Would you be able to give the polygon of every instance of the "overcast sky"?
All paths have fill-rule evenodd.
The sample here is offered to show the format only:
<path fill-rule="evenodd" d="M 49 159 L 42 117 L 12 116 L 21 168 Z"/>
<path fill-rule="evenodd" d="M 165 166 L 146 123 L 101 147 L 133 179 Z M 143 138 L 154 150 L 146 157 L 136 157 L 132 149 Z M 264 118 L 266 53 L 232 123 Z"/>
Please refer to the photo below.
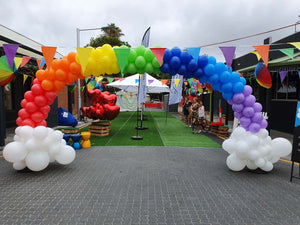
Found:
<path fill-rule="evenodd" d="M 125 35 L 120 39 L 129 42 L 133 48 L 140 45 L 142 37 L 146 29 L 151 25 L 150 48 L 158 45 L 169 48 L 177 46 L 182 49 L 186 47 L 199 47 L 209 44 L 229 40 L 262 32 L 293 24 L 300 20 L 300 0 L 294 0 L 165 0 L 83 0 L 51 0 L 47 1 L 39 0 L 22 1 L 18 0 L 1 0 L 0 7 L 0 24 L 1 24 L 46 46 L 56 46 L 61 54 L 65 55 L 76 50 L 76 28 L 95 28 L 105 26 L 110 23 L 115 23 Z M 295 32 L 295 26 L 283 30 L 240 41 L 202 48 L 200 54 L 214 55 L 220 61 L 225 61 L 218 46 L 237 46 L 236 55 L 239 56 L 253 50 L 252 45 L 262 45 L 264 39 L 271 36 L 274 42 Z M 81 47 L 89 42 L 90 37 L 99 35 L 100 31 L 80 31 Z M 300 31 L 300 24 L 296 30 Z"/>

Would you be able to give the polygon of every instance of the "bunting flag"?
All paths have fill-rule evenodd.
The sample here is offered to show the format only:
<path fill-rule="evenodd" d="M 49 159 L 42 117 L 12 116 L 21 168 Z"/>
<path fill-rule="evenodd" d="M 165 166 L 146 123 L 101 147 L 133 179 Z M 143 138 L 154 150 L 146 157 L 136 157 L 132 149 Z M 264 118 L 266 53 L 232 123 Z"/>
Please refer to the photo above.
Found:
<path fill-rule="evenodd" d="M 192 83 L 194 78 L 189 78 L 188 81 L 189 85 L 192 86 Z"/>
<path fill-rule="evenodd" d="M 258 62 L 261 58 L 257 51 L 254 51 L 249 53 L 255 54 L 258 60 Z"/>
<path fill-rule="evenodd" d="M 54 57 L 55 57 L 55 52 L 56 54 L 57 47 L 43 46 L 41 47 L 44 58 L 44 60 L 46 64 L 47 68 L 50 68 Z"/>
<path fill-rule="evenodd" d="M 23 75 L 23 85 L 24 85 L 28 77 L 28 75 L 24 74 Z"/>
<path fill-rule="evenodd" d="M 175 86 L 178 87 L 178 85 L 181 79 L 174 79 Z"/>
<path fill-rule="evenodd" d="M 161 80 L 161 82 L 163 85 L 167 85 L 167 80 Z"/>
<path fill-rule="evenodd" d="M 32 57 L 27 56 L 23 56 L 22 62 L 20 67 L 24 67 L 29 61 L 31 58 Z"/>
<path fill-rule="evenodd" d="M 44 58 L 43 56 L 39 65 L 39 68 L 43 67 L 46 63 Z"/>
<path fill-rule="evenodd" d="M 300 42 L 289 42 L 286 44 L 290 44 L 294 46 L 298 49 L 300 50 Z"/>
<path fill-rule="evenodd" d="M 280 51 L 288 56 L 292 59 L 293 59 L 294 53 L 294 48 L 289 48 L 285 49 L 280 49 Z"/>
<path fill-rule="evenodd" d="M 76 85 L 71 85 L 69 86 L 68 87 L 68 91 L 71 93 L 73 93 L 76 88 Z"/>
<path fill-rule="evenodd" d="M 139 81 L 139 79 L 135 79 L 135 83 L 136 85 Z"/>
<path fill-rule="evenodd" d="M 279 73 L 281 81 L 281 83 L 282 83 L 286 76 L 288 72 L 289 71 L 280 71 Z"/>
<path fill-rule="evenodd" d="M 150 49 L 158 61 L 161 66 L 163 62 L 163 59 L 166 48 L 150 48 Z"/>
<path fill-rule="evenodd" d="M 124 77 L 124 69 L 128 61 L 129 54 L 130 52 L 130 48 L 114 48 L 114 50 L 118 63 L 119 66 L 121 71 L 122 77 Z"/>
<path fill-rule="evenodd" d="M 200 49 L 202 48 L 198 47 L 193 47 L 191 48 L 186 48 L 186 49 L 191 56 L 193 57 L 197 64 L 199 56 L 200 53 Z"/>
<path fill-rule="evenodd" d="M 257 46 L 253 46 L 261 57 L 267 68 L 268 64 L 269 52 L 270 45 L 261 45 Z"/>
<path fill-rule="evenodd" d="M 40 69 L 40 67 L 41 59 L 36 59 L 37 65 Z"/>
<path fill-rule="evenodd" d="M 14 60 L 16 69 L 18 69 L 19 68 L 21 64 L 23 59 L 21 58 L 23 57 L 15 57 Z"/>
<path fill-rule="evenodd" d="M 126 79 L 124 78 L 120 78 L 120 82 L 124 81 Z"/>
<path fill-rule="evenodd" d="M 108 81 L 108 83 L 110 83 L 114 81 L 114 78 L 107 77 Z"/>
<path fill-rule="evenodd" d="M 299 80 L 300 78 L 300 70 L 298 70 Z"/>
<path fill-rule="evenodd" d="M 6 56 L 9 67 L 12 68 L 13 62 L 14 62 L 14 58 L 17 52 L 17 50 L 19 46 L 20 45 L 14 44 L 4 44 L 2 45 Z"/>
<path fill-rule="evenodd" d="M 182 98 L 182 92 L 183 76 L 178 74 L 174 75 L 176 76 L 172 76 L 172 79 L 170 89 L 170 93 L 169 100 L 168 104 L 170 105 L 175 104 L 180 102 Z M 179 80 L 179 85 L 176 85 L 175 80 Z"/>
<path fill-rule="evenodd" d="M 153 79 L 149 79 L 148 81 L 148 85 L 149 85 L 155 81 Z"/>
<path fill-rule="evenodd" d="M 221 50 L 224 56 L 228 69 L 230 69 L 230 67 L 231 67 L 234 56 L 235 55 L 236 47 L 219 47 Z"/>
<path fill-rule="evenodd" d="M 82 73 L 84 73 L 87 65 L 88 64 L 88 60 L 90 55 L 92 51 L 92 48 L 83 48 L 77 47 L 79 48 L 76 48 L 78 55 L 79 61 L 81 65 L 82 69 Z"/>

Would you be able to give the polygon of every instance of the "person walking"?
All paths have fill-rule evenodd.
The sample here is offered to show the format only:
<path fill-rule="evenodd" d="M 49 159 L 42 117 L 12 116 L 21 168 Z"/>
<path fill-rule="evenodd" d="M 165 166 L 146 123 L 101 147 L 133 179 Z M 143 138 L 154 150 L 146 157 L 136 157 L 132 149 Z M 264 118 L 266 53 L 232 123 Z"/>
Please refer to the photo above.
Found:
<path fill-rule="evenodd" d="M 191 112 L 190 108 L 192 104 L 188 97 L 189 96 L 186 96 L 183 104 L 183 109 L 184 117 L 186 125 L 186 127 L 191 127 L 191 116 L 190 113 L 191 115 L 190 111 Z"/>
<path fill-rule="evenodd" d="M 192 133 L 194 134 L 196 128 L 197 130 L 198 122 L 198 118 L 199 118 L 198 114 L 199 106 L 200 106 L 197 98 L 193 98 L 193 101 L 191 106 L 192 116 Z"/>
<path fill-rule="evenodd" d="M 206 115 L 205 108 L 202 101 L 199 101 L 198 116 L 198 120 L 197 133 L 202 133 L 200 132 L 205 131 L 204 128 L 206 119 Z"/>

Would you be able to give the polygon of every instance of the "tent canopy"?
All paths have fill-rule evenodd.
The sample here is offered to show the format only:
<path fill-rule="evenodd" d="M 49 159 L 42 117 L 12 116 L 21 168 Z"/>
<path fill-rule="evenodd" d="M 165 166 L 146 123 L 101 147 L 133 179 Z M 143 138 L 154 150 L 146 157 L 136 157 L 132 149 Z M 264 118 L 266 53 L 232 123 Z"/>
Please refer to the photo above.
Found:
<path fill-rule="evenodd" d="M 115 87 L 123 90 L 129 92 L 138 92 L 139 76 L 139 74 L 135 74 L 124 79 L 113 82 L 109 84 L 106 85 L 109 87 Z M 147 93 L 156 93 L 169 92 L 169 87 L 166 85 L 164 85 L 158 80 L 148 74 L 146 74 L 146 81 Z"/>

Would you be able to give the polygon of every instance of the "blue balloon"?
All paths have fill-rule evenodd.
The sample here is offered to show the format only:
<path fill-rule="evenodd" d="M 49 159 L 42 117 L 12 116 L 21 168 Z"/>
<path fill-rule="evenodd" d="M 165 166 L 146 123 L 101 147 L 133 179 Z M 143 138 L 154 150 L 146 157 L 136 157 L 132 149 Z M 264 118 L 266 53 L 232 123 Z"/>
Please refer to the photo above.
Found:
<path fill-rule="evenodd" d="M 221 90 L 223 93 L 227 93 L 232 92 L 232 87 L 233 89 L 232 83 L 228 82 L 229 83 L 226 83 L 221 86 Z"/>
<path fill-rule="evenodd" d="M 208 63 L 211 64 L 215 65 L 216 63 L 216 58 L 212 56 L 209 56 L 208 59 Z"/>
<path fill-rule="evenodd" d="M 171 51 L 169 49 L 165 49 L 163 60 L 165 62 L 167 62 L 171 59 L 172 55 Z"/>
<path fill-rule="evenodd" d="M 181 49 L 177 47 L 175 47 L 171 49 L 172 56 L 175 56 L 180 57 L 181 51 Z"/>
<path fill-rule="evenodd" d="M 203 77 L 203 70 L 200 68 L 198 68 L 195 73 L 195 78 L 199 78 L 198 79 L 202 77 Z"/>
<path fill-rule="evenodd" d="M 212 84 L 211 85 L 212 89 L 216 91 L 220 91 L 220 87 L 221 89 L 220 84 L 221 83 L 214 83 Z"/>
<path fill-rule="evenodd" d="M 197 67 L 197 64 L 195 60 L 193 59 L 191 59 L 187 67 L 187 68 L 189 72 L 193 72 L 196 71 Z"/>
<path fill-rule="evenodd" d="M 241 82 L 236 82 L 235 84 L 234 82 L 233 88 L 233 92 L 236 93 L 240 93 L 244 90 L 244 86 L 246 86 Z"/>
<path fill-rule="evenodd" d="M 226 83 L 230 81 L 230 73 L 227 71 L 226 71 L 220 74 L 220 80 L 222 83 Z"/>
<path fill-rule="evenodd" d="M 241 82 L 245 87 L 246 83 L 246 79 L 244 77 L 240 77 L 240 81 L 238 82 Z"/>
<path fill-rule="evenodd" d="M 199 82 L 202 83 L 207 83 L 207 77 L 206 76 L 202 76 L 199 78 Z"/>
<path fill-rule="evenodd" d="M 169 64 L 172 70 L 173 69 L 178 69 L 180 67 L 181 63 L 180 58 L 176 56 L 173 56 L 170 60 Z"/>
<path fill-rule="evenodd" d="M 174 69 L 170 69 L 169 74 L 169 75 L 173 76 L 177 74 L 178 72 L 178 71 Z"/>
<path fill-rule="evenodd" d="M 199 55 L 198 62 L 198 66 L 203 68 L 208 64 L 208 60 L 207 56 L 203 55 L 201 55 L 200 57 Z"/>
<path fill-rule="evenodd" d="M 187 71 L 187 70 L 186 66 L 182 64 L 179 69 L 178 72 L 178 73 L 182 75 L 186 75 Z"/>
<path fill-rule="evenodd" d="M 233 97 L 233 93 L 231 92 L 227 93 L 224 93 L 222 94 L 224 99 L 227 100 L 231 100 Z"/>
<path fill-rule="evenodd" d="M 160 69 L 162 73 L 169 73 L 170 69 L 168 63 L 164 62 Z"/>
<path fill-rule="evenodd" d="M 204 72 L 206 76 L 210 76 L 214 74 L 215 70 L 215 69 L 214 65 L 210 64 L 209 63 L 206 67 L 205 65 Z"/>
<path fill-rule="evenodd" d="M 232 72 L 231 75 L 231 82 L 234 83 L 240 81 L 240 74 L 236 72 Z"/>
<path fill-rule="evenodd" d="M 209 77 L 209 79 L 210 83 L 214 84 L 215 83 L 219 83 L 219 78 L 218 74 L 213 74 L 213 75 Z"/>
<path fill-rule="evenodd" d="M 219 62 L 215 64 L 215 72 L 219 74 L 220 74 L 225 71 L 227 71 L 227 68 L 225 64 L 221 62 Z"/>
<path fill-rule="evenodd" d="M 190 61 L 192 58 L 192 57 L 188 52 L 184 51 L 182 51 L 180 55 L 180 57 L 181 63 L 187 65 Z"/>

